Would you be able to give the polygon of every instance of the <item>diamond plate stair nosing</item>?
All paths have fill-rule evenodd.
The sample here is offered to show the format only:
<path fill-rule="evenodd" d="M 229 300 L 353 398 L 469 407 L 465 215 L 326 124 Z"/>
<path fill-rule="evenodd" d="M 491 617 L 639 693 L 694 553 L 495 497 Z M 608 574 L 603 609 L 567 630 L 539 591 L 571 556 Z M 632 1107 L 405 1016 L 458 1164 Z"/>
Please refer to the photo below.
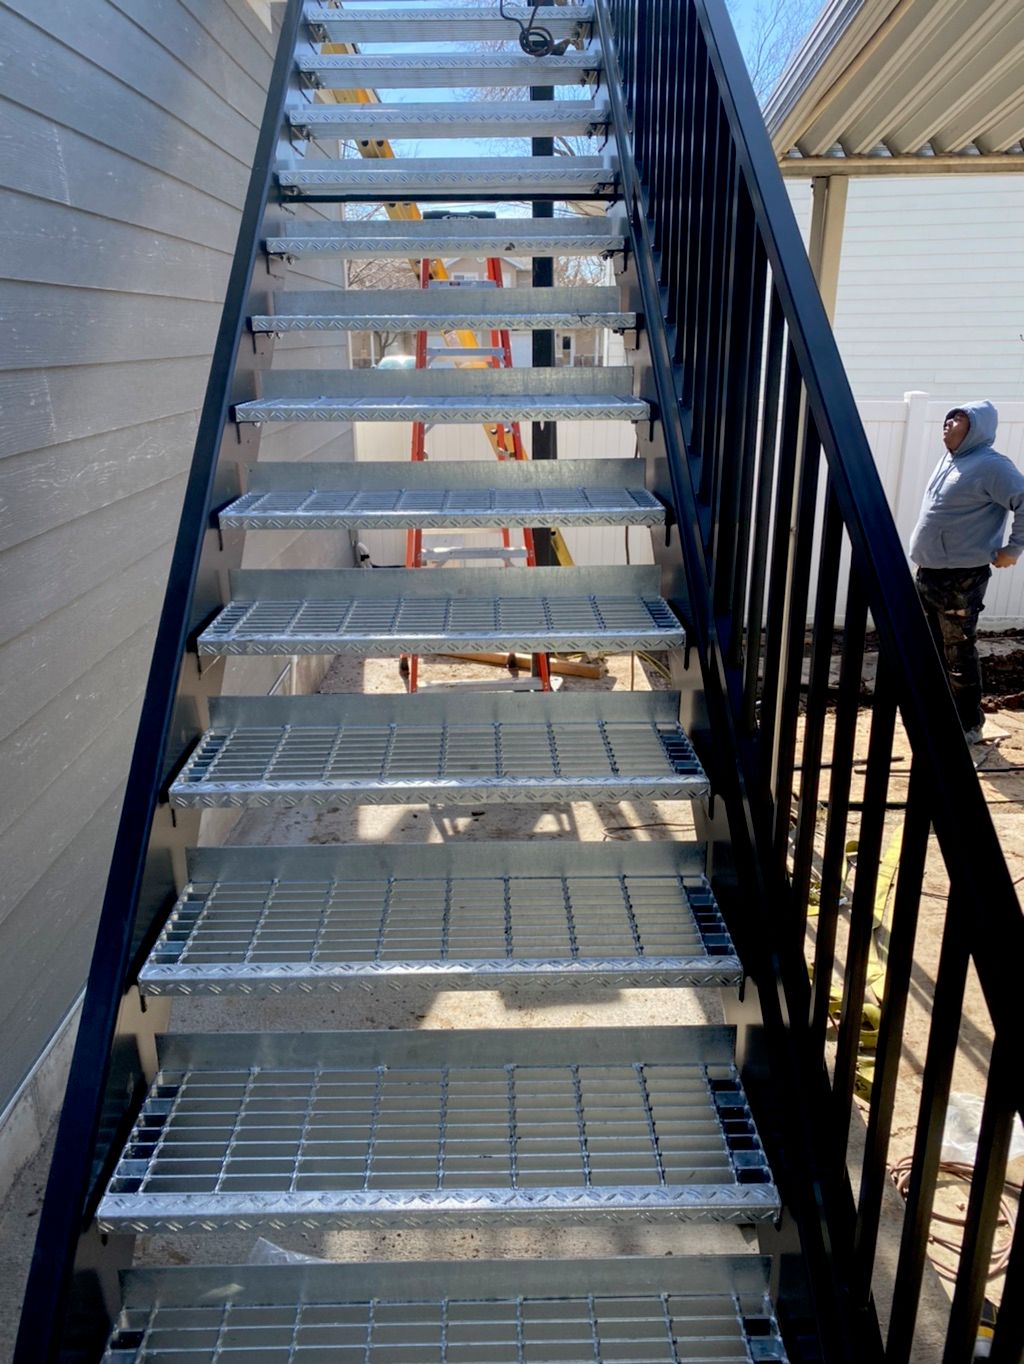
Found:
<path fill-rule="evenodd" d="M 553 87 L 590 83 L 604 68 L 604 58 L 599 48 L 593 47 L 584 52 L 571 52 L 563 55 L 532 58 L 520 52 L 493 53 L 424 51 L 414 54 L 368 54 L 364 53 L 329 55 L 299 53 L 295 59 L 300 77 L 322 88 L 331 90 L 356 89 L 471 88 L 544 85 Z"/>
<path fill-rule="evenodd" d="M 742 1186 L 710 1184 L 678 1187 L 670 1191 L 594 1190 L 572 1196 L 564 1192 L 524 1191 L 502 1196 L 423 1194 L 412 1197 L 363 1193 L 342 1200 L 302 1194 L 250 1195 L 236 1200 L 233 1212 L 216 1208 L 207 1197 L 152 1195 L 145 1215 L 132 1195 L 106 1194 L 97 1211 L 99 1231 L 111 1234 L 147 1234 L 229 1230 L 377 1230 L 446 1227 L 486 1230 L 501 1225 L 586 1226 L 598 1222 L 608 1226 L 679 1221 L 744 1225 L 775 1221 L 781 1208 L 774 1186 L 756 1185 Z"/>
<path fill-rule="evenodd" d="M 478 5 L 463 7 L 440 4 L 426 4 L 391 15 L 387 11 L 358 5 L 348 5 L 342 10 L 326 5 L 306 5 L 304 19 L 318 41 L 406 43 L 439 40 L 508 39 L 511 19 L 527 22 L 536 15 L 530 5 L 515 3 L 504 6 L 505 17 L 492 6 Z M 593 5 L 551 7 L 544 15 L 544 28 L 555 36 L 571 36 L 594 23 Z"/>
<path fill-rule="evenodd" d="M 367 313 L 281 313 L 253 315 L 250 319 L 251 330 L 258 333 L 286 333 L 304 331 L 443 332 L 463 329 L 475 331 L 506 330 L 572 330 L 605 329 L 621 331 L 635 327 L 637 314 L 623 311 L 595 312 L 577 311 L 516 313 L 500 309 L 452 312 L 433 312 L 425 306 L 420 312 L 403 314 Z M 459 351 L 452 351 L 451 358 L 458 361 Z"/>
<path fill-rule="evenodd" d="M 287 233 L 269 236 L 264 243 L 267 253 L 300 257 L 317 254 L 337 254 L 348 258 L 415 257 L 470 254 L 603 255 L 623 251 L 628 234 L 624 222 L 611 218 L 565 222 L 508 218 L 496 224 L 485 220 L 410 223 L 386 222 L 369 224 L 329 223 L 297 225 Z"/>
<path fill-rule="evenodd" d="M 260 504 L 274 500 L 248 493 L 219 514 L 219 523 L 224 528 L 253 530 L 268 529 L 461 529 L 528 528 L 540 523 L 569 527 L 620 525 L 655 527 L 664 525 L 664 509 L 658 504 L 647 508 L 634 506 L 629 510 L 584 511 L 551 507 L 538 512 L 493 512 L 485 514 L 452 511 L 429 514 L 416 512 L 357 510 L 350 512 L 326 509 L 316 489 L 310 489 L 307 496 L 301 499 L 305 505 L 288 510 L 263 508 Z"/>
<path fill-rule="evenodd" d="M 461 400 L 446 397 L 378 399 L 371 396 L 360 398 L 271 398 L 246 402 L 234 407 L 235 420 L 242 423 L 277 421 L 368 421 L 478 424 L 487 421 L 643 421 L 649 419 L 650 409 L 644 400 L 625 397 L 558 397 L 542 394 L 524 394 L 514 396 L 475 397 Z"/>
<path fill-rule="evenodd" d="M 579 992 L 589 998 L 596 986 L 613 990 L 631 989 L 734 988 L 744 980 L 740 960 L 733 956 L 709 958 L 698 956 L 673 958 L 612 958 L 574 961 L 568 958 L 517 961 L 468 959 L 427 962 L 300 964 L 252 964 L 244 966 L 208 966 L 147 964 L 139 976 L 140 992 L 148 996 L 260 996 L 298 994 L 344 993 L 353 988 L 369 991 L 383 988 L 404 996 L 408 991 L 497 990 L 528 985 L 532 994 Z"/>
<path fill-rule="evenodd" d="M 606 137 L 611 113 L 606 102 L 594 103 L 584 100 L 536 102 L 486 102 L 473 100 L 444 103 L 318 106 L 305 104 L 292 106 L 286 111 L 290 126 L 301 135 L 335 136 L 367 140 L 409 138 L 536 137 L 553 136 Z"/>
<path fill-rule="evenodd" d="M 274 174 L 287 197 L 323 197 L 335 192 L 357 194 L 373 202 L 436 199 L 445 201 L 462 197 L 532 198 L 543 195 L 580 199 L 615 199 L 619 191 L 618 169 L 609 165 L 587 166 L 583 157 L 566 166 L 564 158 L 551 158 L 551 164 L 540 164 L 532 168 L 503 165 L 499 158 L 482 170 L 476 161 L 451 159 L 446 166 L 432 170 L 418 161 L 395 159 L 372 163 L 318 162 L 315 168 L 282 165 Z"/>

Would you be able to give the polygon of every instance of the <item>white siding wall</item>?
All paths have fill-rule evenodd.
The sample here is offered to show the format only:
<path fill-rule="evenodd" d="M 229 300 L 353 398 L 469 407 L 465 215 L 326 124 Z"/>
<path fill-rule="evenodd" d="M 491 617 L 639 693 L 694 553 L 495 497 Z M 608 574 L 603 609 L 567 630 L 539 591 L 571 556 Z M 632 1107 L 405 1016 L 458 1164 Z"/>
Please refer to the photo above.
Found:
<path fill-rule="evenodd" d="M 271 34 L 246 0 L 0 0 L 0 313 L 4 324 L 0 374 L 0 780 L 0 1188 L 5 1168 L 3 1111 L 79 994 L 87 967 L 174 535 L 271 65 Z M 311 422 L 299 430 L 278 427 L 263 437 L 261 459 L 343 459 L 352 455 L 349 431 Z M 278 364 L 314 368 L 347 363 L 345 336 L 315 333 L 291 336 L 279 345 Z M 246 560 L 262 566 L 300 562 L 290 532 L 256 537 Z M 303 261 L 291 272 L 290 288 L 329 287 L 340 279 L 340 264 Z M 315 551 L 332 563 L 348 551 L 347 539 L 320 535 Z"/>
<path fill-rule="evenodd" d="M 1024 389 L 1024 175 L 854 179 L 850 185 L 836 313 L 836 336 L 857 399 L 899 398 L 908 390 L 959 394 L 959 398 L 1021 399 Z M 805 181 L 789 183 L 791 197 L 805 237 L 809 220 L 810 185 Z"/>

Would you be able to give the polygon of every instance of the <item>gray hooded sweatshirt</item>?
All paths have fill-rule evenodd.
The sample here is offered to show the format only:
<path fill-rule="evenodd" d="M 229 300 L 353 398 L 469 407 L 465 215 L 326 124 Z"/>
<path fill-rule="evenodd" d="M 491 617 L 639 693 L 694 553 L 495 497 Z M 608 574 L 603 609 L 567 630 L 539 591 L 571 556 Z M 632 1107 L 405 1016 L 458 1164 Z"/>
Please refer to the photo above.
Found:
<path fill-rule="evenodd" d="M 952 410 L 965 412 L 971 425 L 957 453 L 944 455 L 927 485 L 918 521 L 911 538 L 910 557 L 918 566 L 930 569 L 976 568 L 990 563 L 998 550 L 1002 547 L 1007 512 L 1013 512 L 1012 534 L 1005 548 L 1018 557 L 1024 550 L 1024 475 L 1012 461 L 992 448 L 998 424 L 998 412 L 989 401 L 967 403 Z"/>

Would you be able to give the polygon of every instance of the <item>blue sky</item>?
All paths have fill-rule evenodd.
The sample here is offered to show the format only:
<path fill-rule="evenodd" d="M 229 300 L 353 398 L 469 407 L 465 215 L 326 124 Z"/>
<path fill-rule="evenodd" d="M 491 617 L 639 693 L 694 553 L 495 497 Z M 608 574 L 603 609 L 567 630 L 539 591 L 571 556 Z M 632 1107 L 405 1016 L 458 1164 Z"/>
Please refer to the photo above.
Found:
<path fill-rule="evenodd" d="M 733 24 L 742 40 L 743 34 L 754 8 L 754 0 L 726 0 L 727 5 Z"/>

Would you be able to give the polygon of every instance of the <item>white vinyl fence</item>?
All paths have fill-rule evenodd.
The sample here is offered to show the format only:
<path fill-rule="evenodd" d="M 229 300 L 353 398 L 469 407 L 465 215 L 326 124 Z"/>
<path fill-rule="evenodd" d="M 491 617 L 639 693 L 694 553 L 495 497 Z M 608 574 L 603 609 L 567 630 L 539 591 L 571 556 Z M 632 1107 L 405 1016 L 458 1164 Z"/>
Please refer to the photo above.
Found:
<path fill-rule="evenodd" d="M 858 405 L 902 542 L 906 546 L 917 517 L 923 490 L 943 451 L 941 439 L 943 416 L 965 396 L 939 399 L 923 392 L 910 392 L 901 400 L 862 400 Z M 635 432 L 629 423 L 582 422 L 559 425 L 559 458 L 632 458 L 636 449 Z M 987 629 L 1024 625 L 1024 560 L 1018 568 L 996 572 L 989 589 L 983 623 Z M 576 563 L 581 565 L 626 563 L 626 532 L 620 528 L 591 528 L 565 532 L 565 538 Z M 410 424 L 363 423 L 356 426 L 358 460 L 401 460 L 409 458 L 411 437 Z M 443 426 L 428 432 L 427 447 L 440 460 L 489 459 L 490 447 L 477 426 Z M 999 404 L 1000 418 L 996 447 L 1024 468 L 1024 401 Z M 377 565 L 404 563 L 405 532 L 378 532 L 362 534 Z M 636 527 L 629 534 L 628 560 L 633 563 L 651 563 L 650 534 Z M 436 531 L 437 540 L 450 544 L 460 542 L 460 536 Z M 846 601 L 842 596 L 836 606 L 841 620 Z M 529 443 L 529 423 L 523 423 L 524 440 Z"/>

